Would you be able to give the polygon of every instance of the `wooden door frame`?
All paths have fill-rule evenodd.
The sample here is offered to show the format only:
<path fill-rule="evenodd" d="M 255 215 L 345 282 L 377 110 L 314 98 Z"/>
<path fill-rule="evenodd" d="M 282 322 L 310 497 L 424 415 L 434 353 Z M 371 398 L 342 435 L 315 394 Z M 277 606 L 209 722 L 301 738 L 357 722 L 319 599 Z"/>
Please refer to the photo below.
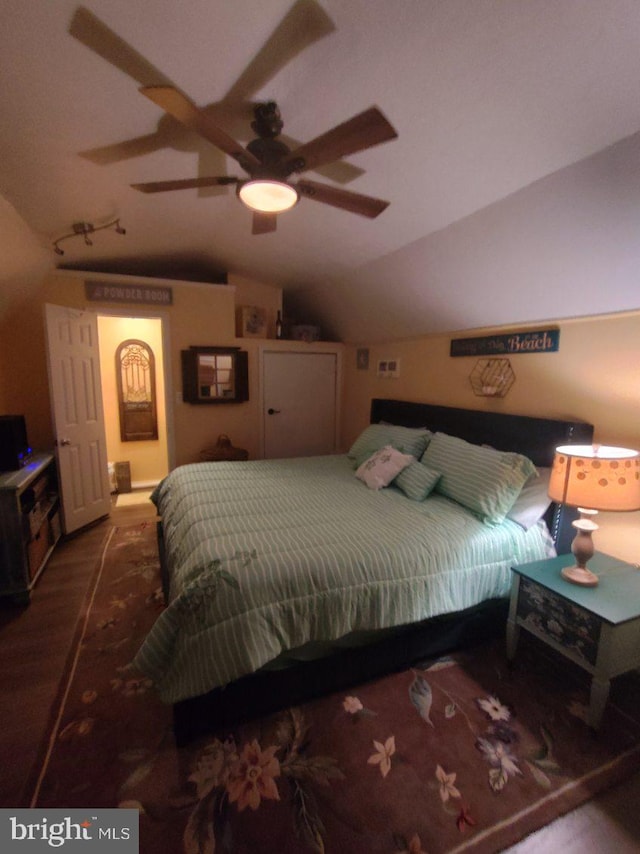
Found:
<path fill-rule="evenodd" d="M 341 431 L 341 410 L 343 379 L 343 356 L 344 348 L 343 344 L 323 343 L 303 343 L 295 341 L 270 341 L 269 343 L 258 347 L 259 395 L 259 451 L 261 460 L 265 458 L 265 444 L 266 423 L 264 383 L 265 354 L 271 353 L 307 355 L 311 354 L 328 355 L 335 355 L 336 359 L 335 416 L 335 427 L 334 444 L 336 449 L 340 449 Z"/>
<path fill-rule="evenodd" d="M 163 376 L 165 395 L 165 426 L 167 441 L 167 456 L 168 472 L 175 468 L 175 446 L 172 371 L 171 366 L 171 343 L 169 326 L 170 320 L 168 315 L 158 310 L 145 311 L 141 306 L 131 307 L 127 310 L 116 307 L 101 306 L 92 310 L 97 316 L 114 317 L 121 317 L 133 319 L 150 319 L 159 320 L 161 325 Z"/>

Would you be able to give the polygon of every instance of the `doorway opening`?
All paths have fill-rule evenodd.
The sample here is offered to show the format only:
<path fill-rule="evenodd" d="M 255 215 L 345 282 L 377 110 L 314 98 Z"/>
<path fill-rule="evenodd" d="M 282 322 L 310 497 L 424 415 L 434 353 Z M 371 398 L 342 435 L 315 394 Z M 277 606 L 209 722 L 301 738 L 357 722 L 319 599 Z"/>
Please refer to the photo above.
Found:
<path fill-rule="evenodd" d="M 159 317 L 136 317 L 99 314 L 97 318 L 103 407 L 105 419 L 106 445 L 111 492 L 132 492 L 152 489 L 170 470 L 170 447 L 169 414 L 167 410 L 167 399 L 163 323 L 163 319 Z M 129 438 L 132 434 L 122 429 L 123 408 L 121 399 L 123 384 L 123 370 L 118 360 L 119 349 L 123 343 L 132 340 L 144 342 L 155 363 L 152 393 L 157 423 L 157 438 Z M 116 473 L 121 474 L 117 480 Z"/>

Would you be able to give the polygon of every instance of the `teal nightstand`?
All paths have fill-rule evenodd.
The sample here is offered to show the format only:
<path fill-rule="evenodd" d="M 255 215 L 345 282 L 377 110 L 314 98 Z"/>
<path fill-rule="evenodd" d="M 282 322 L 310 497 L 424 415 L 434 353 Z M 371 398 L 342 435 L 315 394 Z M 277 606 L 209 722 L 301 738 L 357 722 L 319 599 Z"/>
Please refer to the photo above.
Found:
<path fill-rule="evenodd" d="M 611 678 L 640 666 L 640 568 L 597 552 L 589 562 L 589 568 L 599 576 L 599 585 L 595 587 L 582 587 L 571 583 L 562 578 L 559 570 L 576 562 L 573 555 L 569 554 L 514 567 L 509 614 L 507 622 L 507 656 L 511 661 L 515 656 L 520 629 L 525 629 L 590 673 L 592 677 L 588 724 L 595 729 L 599 728 L 609 693 Z"/>

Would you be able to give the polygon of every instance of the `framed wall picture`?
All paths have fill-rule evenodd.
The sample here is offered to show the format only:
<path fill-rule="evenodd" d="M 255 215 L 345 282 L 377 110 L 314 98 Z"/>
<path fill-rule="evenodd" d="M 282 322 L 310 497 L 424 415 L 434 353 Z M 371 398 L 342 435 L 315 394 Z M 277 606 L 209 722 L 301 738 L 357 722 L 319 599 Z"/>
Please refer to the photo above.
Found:
<path fill-rule="evenodd" d="M 357 369 L 362 370 L 368 370 L 369 366 L 369 348 L 358 348 L 356 354 L 356 365 Z"/>
<path fill-rule="evenodd" d="M 242 306 L 240 312 L 240 333 L 241 337 L 253 337 L 266 338 L 267 334 L 267 313 L 266 309 L 256 306 Z"/>

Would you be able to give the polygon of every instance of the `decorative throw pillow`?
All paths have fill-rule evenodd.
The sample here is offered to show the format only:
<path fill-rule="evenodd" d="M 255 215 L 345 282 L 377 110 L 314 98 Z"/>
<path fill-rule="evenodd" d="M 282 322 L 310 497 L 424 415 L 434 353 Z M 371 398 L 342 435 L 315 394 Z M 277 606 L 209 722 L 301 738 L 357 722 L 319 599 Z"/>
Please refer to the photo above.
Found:
<path fill-rule="evenodd" d="M 423 428 L 408 428 L 403 426 L 384 424 L 370 424 L 354 442 L 348 452 L 348 456 L 352 461 L 354 468 L 357 468 L 375 452 L 387 445 L 391 446 L 418 459 L 422 456 L 432 434 L 431 432 Z"/>
<path fill-rule="evenodd" d="M 473 512 L 485 523 L 496 524 L 503 522 L 525 483 L 535 472 L 535 467 L 529 459 L 519 454 L 498 451 L 491 448 L 472 444 L 458 438 L 442 433 L 436 433 L 431 440 L 422 458 L 422 462 L 434 470 L 440 471 L 442 475 L 436 486 L 436 491 L 458 502 Z"/>
<path fill-rule="evenodd" d="M 440 477 L 440 473 L 432 470 L 422 463 L 417 461 L 411 463 L 399 473 L 393 482 L 393 485 L 401 489 L 405 494 L 409 498 L 416 501 L 422 501 L 431 493 Z"/>
<path fill-rule="evenodd" d="M 416 459 L 412 456 L 402 453 L 388 444 L 377 451 L 368 459 L 360 465 L 356 472 L 356 476 L 364 482 L 370 488 L 376 490 L 385 487 L 405 468 Z"/>
<path fill-rule="evenodd" d="M 536 476 L 530 477 L 523 487 L 513 506 L 508 512 L 507 517 L 521 526 L 525 531 L 532 527 L 543 517 L 551 503 L 548 491 L 551 468 L 538 467 Z"/>

